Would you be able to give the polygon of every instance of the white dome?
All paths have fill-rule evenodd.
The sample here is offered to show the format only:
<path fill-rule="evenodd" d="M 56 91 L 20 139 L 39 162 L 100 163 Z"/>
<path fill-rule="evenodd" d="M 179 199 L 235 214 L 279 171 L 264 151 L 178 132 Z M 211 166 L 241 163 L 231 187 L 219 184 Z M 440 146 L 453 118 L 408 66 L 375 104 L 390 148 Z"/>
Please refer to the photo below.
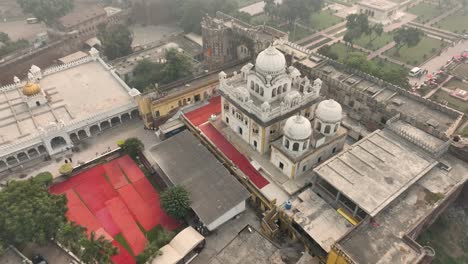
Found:
<path fill-rule="evenodd" d="M 284 55 L 274 47 L 271 46 L 259 53 L 256 59 L 255 69 L 261 73 L 266 74 L 264 75 L 271 74 L 279 74 L 284 72 L 286 68 L 286 60 Z"/>
<path fill-rule="evenodd" d="M 285 124 L 283 128 L 284 134 L 289 138 L 295 140 L 305 140 L 309 138 L 311 136 L 312 132 L 312 127 L 310 121 L 306 118 L 303 116 L 297 115 L 289 118 L 288 119 Z"/>
<path fill-rule="evenodd" d="M 335 123 L 341 121 L 342 117 L 342 108 L 340 104 L 335 101 L 331 99 L 327 100 L 325 100 L 319 103 L 316 110 L 316 117 L 323 122 L 331 123 Z"/>

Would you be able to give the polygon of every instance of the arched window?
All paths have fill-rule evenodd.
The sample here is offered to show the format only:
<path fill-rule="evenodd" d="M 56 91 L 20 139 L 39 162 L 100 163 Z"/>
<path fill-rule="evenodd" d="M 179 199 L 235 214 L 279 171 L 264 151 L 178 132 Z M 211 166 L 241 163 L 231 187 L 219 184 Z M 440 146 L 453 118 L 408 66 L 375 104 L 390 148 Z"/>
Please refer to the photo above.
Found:
<path fill-rule="evenodd" d="M 334 128 L 334 132 L 337 132 L 337 130 L 339 126 L 339 124 L 336 124 Z"/>
<path fill-rule="evenodd" d="M 331 129 L 330 125 L 326 125 L 324 131 L 325 134 L 329 134 L 331 130 Z"/>
<path fill-rule="evenodd" d="M 252 81 L 251 80 L 250 85 L 251 90 L 254 90 L 254 82 Z"/>
<path fill-rule="evenodd" d="M 318 121 L 316 126 L 316 130 L 320 132 L 321 130 L 321 123 L 322 122 Z"/>
<path fill-rule="evenodd" d="M 260 95 L 263 96 L 264 94 L 264 89 L 262 88 L 260 88 Z"/>
<path fill-rule="evenodd" d="M 283 93 L 286 92 L 287 92 L 287 84 L 284 84 L 283 87 Z"/>
<path fill-rule="evenodd" d="M 259 93 L 259 85 L 257 84 L 255 84 L 255 92 L 258 93 Z"/>
<path fill-rule="evenodd" d="M 299 143 L 295 142 L 293 145 L 293 151 L 298 151 L 299 149 Z"/>
<path fill-rule="evenodd" d="M 279 88 L 278 86 L 277 93 L 279 96 L 282 92 L 281 85 Z"/>
<path fill-rule="evenodd" d="M 309 142 L 304 142 L 303 145 L 303 150 L 306 150 L 308 143 Z"/>
<path fill-rule="evenodd" d="M 275 87 L 272 91 L 272 97 L 275 97 L 276 95 L 276 89 Z"/>
<path fill-rule="evenodd" d="M 290 143 L 288 139 L 285 139 L 285 148 L 289 149 L 289 147 Z"/>

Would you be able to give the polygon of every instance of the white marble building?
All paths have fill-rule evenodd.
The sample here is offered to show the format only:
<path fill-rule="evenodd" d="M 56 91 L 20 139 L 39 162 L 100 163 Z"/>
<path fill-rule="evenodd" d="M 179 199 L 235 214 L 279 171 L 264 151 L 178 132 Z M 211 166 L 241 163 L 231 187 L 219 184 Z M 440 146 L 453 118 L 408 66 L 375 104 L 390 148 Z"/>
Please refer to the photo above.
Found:
<path fill-rule="evenodd" d="M 346 132 L 345 128 L 340 128 L 341 114 L 341 106 L 334 101 L 328 100 L 319 104 L 319 108 L 315 110 L 321 98 L 319 94 L 322 84 L 321 79 L 316 79 L 312 84 L 307 77 L 301 77 L 301 73 L 293 66 L 287 66 L 285 56 L 274 47 L 271 46 L 259 54 L 254 65 L 250 63 L 241 68 L 241 73 L 236 73 L 228 79 L 224 72 L 220 72 L 220 90 L 222 97 L 222 120 L 227 125 L 252 147 L 260 153 L 265 154 L 271 152 L 271 161 L 285 174 L 292 178 L 304 172 L 303 165 L 307 170 L 317 163 L 313 158 L 315 154 L 327 152 L 323 149 L 330 149 L 330 155 L 323 155 L 322 160 L 343 148 Z M 315 113 L 319 114 L 314 121 L 314 127 L 317 131 L 313 133 L 310 119 L 314 119 Z M 276 146 L 280 140 L 282 147 Z M 328 114 L 330 110 L 335 112 Z M 334 141 L 339 139 L 339 143 Z"/>
<path fill-rule="evenodd" d="M 132 118 L 138 118 L 139 115 L 134 97 L 139 95 L 138 91 L 127 86 L 104 61 L 100 58 L 97 50 L 92 49 L 89 56 L 68 63 L 43 70 L 33 64 L 27 74 L 27 80 L 22 81 L 15 76 L 13 84 L 0 87 L 0 171 L 11 169 L 31 160 L 59 154 L 72 148 L 74 144 L 82 139 L 93 136 L 106 129 L 124 122 Z"/>

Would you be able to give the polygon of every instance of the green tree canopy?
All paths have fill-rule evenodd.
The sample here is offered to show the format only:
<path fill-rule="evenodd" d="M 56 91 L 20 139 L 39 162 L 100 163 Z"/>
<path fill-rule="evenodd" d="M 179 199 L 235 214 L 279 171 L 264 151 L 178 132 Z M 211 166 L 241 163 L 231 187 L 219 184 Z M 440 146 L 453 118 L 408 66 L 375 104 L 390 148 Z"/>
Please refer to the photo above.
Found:
<path fill-rule="evenodd" d="M 425 33 L 421 30 L 416 28 L 400 28 L 396 30 L 396 31 L 393 38 L 396 44 L 397 51 L 406 45 L 408 47 L 413 47 L 417 45 L 421 40 Z"/>
<path fill-rule="evenodd" d="M 50 194 L 44 184 L 33 178 L 25 181 L 14 181 L 9 183 L 0 193 L 0 207 L 3 211 L 0 215 L 0 230 L 1 238 L 6 244 L 23 245 L 24 243 L 33 242 L 40 244 L 45 244 L 55 237 L 60 226 L 66 222 L 65 215 L 67 209 L 66 205 L 67 201 L 64 195 L 59 196 Z"/>
<path fill-rule="evenodd" d="M 162 85 L 170 83 L 189 76 L 192 74 L 192 66 L 191 59 L 183 54 L 174 49 L 169 49 L 165 55 L 165 63 L 157 63 L 146 60 L 140 61 L 134 70 L 132 79 L 129 84 L 142 92 L 154 88 L 155 83 Z"/>
<path fill-rule="evenodd" d="M 360 37 L 364 34 L 370 34 L 372 31 L 371 27 L 370 27 L 367 15 L 366 15 L 362 13 L 360 14 L 352 14 L 347 16 L 346 19 L 346 26 L 347 30 L 344 36 L 343 35 L 343 40 L 351 46 L 353 45 L 354 40 Z"/>
<path fill-rule="evenodd" d="M 135 158 L 144 148 L 144 144 L 137 138 L 130 138 L 126 139 L 122 147 L 121 147 L 124 152 L 133 158 Z"/>
<path fill-rule="evenodd" d="M 65 15 L 73 9 L 73 0 L 16 0 L 21 7 L 25 13 L 30 13 L 40 20 L 47 24 L 51 24 L 54 20 L 60 17 Z"/>
<path fill-rule="evenodd" d="M 104 54 L 109 60 L 111 60 L 128 55 L 132 53 L 132 49 L 131 45 L 133 40 L 133 35 L 127 26 L 122 24 L 119 24 L 109 28 L 102 27 L 99 32 L 98 37 L 101 41 Z"/>
<path fill-rule="evenodd" d="M 94 232 L 91 232 L 89 239 L 85 239 L 81 240 L 82 251 L 79 255 L 81 260 L 86 263 L 91 264 L 108 264 L 112 263 L 111 258 L 113 255 L 118 254 L 118 249 L 113 245 L 111 241 L 107 240 L 102 236 L 97 238 Z"/>
<path fill-rule="evenodd" d="M 296 21 L 296 19 L 308 20 L 311 14 L 320 10 L 323 4 L 323 0 L 284 0 L 281 5 L 276 5 L 277 11 L 272 13 L 280 16 L 286 20 L 291 23 Z M 268 6 L 267 10 L 272 9 L 272 4 L 267 2 Z"/>
<path fill-rule="evenodd" d="M 87 238 L 85 232 L 86 228 L 76 224 L 74 221 L 65 223 L 59 228 L 56 239 L 63 245 L 68 249 L 75 253 L 79 253 L 82 249 L 81 248 L 81 244 L 82 240 L 86 240 Z"/>
<path fill-rule="evenodd" d="M 181 186 L 175 186 L 168 189 L 161 194 L 161 206 L 166 213 L 171 216 L 177 219 L 182 219 L 186 216 L 189 211 L 190 207 L 190 197 L 188 192 Z"/>

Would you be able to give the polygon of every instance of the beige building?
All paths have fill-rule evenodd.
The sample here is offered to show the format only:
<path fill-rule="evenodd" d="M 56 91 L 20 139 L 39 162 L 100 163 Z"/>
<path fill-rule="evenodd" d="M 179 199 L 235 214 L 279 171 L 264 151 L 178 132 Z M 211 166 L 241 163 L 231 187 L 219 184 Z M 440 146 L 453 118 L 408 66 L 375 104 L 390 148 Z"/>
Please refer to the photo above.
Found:
<path fill-rule="evenodd" d="M 370 21 L 377 23 L 381 23 L 385 25 L 392 23 L 392 21 L 399 17 L 398 10 L 398 4 L 390 1 L 384 0 L 366 0 L 358 3 L 359 13 L 363 13 L 367 15 Z"/>

